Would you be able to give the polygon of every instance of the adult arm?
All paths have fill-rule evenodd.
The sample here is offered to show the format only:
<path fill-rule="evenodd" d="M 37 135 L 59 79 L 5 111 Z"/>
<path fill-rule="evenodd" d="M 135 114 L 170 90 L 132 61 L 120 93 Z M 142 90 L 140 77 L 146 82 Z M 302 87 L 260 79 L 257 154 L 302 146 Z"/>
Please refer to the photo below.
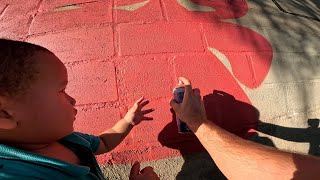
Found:
<path fill-rule="evenodd" d="M 245 140 L 222 129 L 206 119 L 204 105 L 198 90 L 193 91 L 190 81 L 184 78 L 179 78 L 185 85 L 185 93 L 184 100 L 181 104 L 177 104 L 173 99 L 170 103 L 171 107 L 173 108 L 180 119 L 184 120 L 195 134 L 206 149 L 219 168 L 228 179 L 244 179 L 248 178 L 271 179 L 320 179 L 320 173 L 318 173 L 320 166 L 320 158 L 309 156 L 286 152 L 280 151 L 276 149 Z"/>

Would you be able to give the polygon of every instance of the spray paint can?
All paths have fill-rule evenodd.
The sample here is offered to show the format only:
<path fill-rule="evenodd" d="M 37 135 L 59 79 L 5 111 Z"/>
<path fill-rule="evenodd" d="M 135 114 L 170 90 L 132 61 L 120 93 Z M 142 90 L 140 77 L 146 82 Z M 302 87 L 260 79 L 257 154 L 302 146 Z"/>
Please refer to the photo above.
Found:
<path fill-rule="evenodd" d="M 183 86 L 177 87 L 173 90 L 174 101 L 175 100 L 178 104 L 179 102 L 179 104 L 183 102 L 184 95 L 185 89 Z M 181 121 L 177 115 L 176 116 L 176 120 L 179 134 L 180 133 L 192 133 L 191 129 L 189 128 L 185 122 Z"/>

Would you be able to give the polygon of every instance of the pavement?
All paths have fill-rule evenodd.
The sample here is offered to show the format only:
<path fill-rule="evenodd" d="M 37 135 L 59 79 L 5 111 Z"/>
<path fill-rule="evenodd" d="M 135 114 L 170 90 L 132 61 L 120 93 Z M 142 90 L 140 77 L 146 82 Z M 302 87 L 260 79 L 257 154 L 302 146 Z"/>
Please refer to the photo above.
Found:
<path fill-rule="evenodd" d="M 313 155 L 320 155 L 319 138 L 320 97 L 317 92 L 320 87 L 319 59 L 320 55 L 320 21 L 316 20 L 320 17 L 319 1 L 313 0 L 307 2 L 296 0 L 289 1 L 229 0 L 214 1 L 194 0 L 94 0 L 29 0 L 24 2 L 16 0 L 2 0 L 0 4 L 0 37 L 30 42 L 44 46 L 56 54 L 67 67 L 69 75 L 69 83 L 66 91 L 77 100 L 78 115 L 75 124 L 76 131 L 97 135 L 123 117 L 126 111 L 135 100 L 142 96 L 150 100 L 148 107 L 157 109 L 150 115 L 155 119 L 142 123 L 133 129 L 121 145 L 111 152 L 97 157 L 106 176 L 112 179 L 127 179 L 131 164 L 135 161 L 142 161 L 142 166 L 151 165 L 162 179 L 226 179 L 193 134 L 178 134 L 174 115 L 171 111 L 168 103 L 172 96 L 172 91 L 180 75 L 191 79 L 195 88 L 199 88 L 204 98 L 208 118 L 220 126 L 241 137 L 280 149 Z"/>

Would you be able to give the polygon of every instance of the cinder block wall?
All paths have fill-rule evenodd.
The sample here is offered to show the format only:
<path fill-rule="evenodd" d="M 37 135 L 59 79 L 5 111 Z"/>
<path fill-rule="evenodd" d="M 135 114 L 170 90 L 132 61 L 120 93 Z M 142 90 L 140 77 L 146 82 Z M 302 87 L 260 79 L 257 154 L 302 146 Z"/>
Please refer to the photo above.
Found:
<path fill-rule="evenodd" d="M 134 129 L 121 145 L 112 152 L 98 157 L 105 174 L 109 179 L 127 179 L 132 161 L 141 161 L 143 167 L 151 164 L 162 179 L 225 179 L 217 168 L 211 158 L 201 147 L 192 135 L 177 135 L 168 101 L 172 98 L 171 92 L 178 76 L 184 75 L 193 80 L 195 87 L 200 87 L 203 95 L 211 94 L 214 89 L 226 91 L 238 100 L 256 108 L 259 121 L 258 132 L 250 140 L 285 150 L 318 155 L 317 132 L 320 113 L 320 97 L 317 92 L 320 87 L 319 57 L 320 47 L 319 22 L 283 13 L 271 1 L 247 0 L 232 1 L 238 7 L 232 8 L 223 1 L 211 2 L 198 6 L 190 1 L 165 0 L 137 1 L 116 0 L 112 1 L 54 0 L 31 0 L 22 3 L 5 0 L 0 6 L 0 36 L 35 43 L 46 47 L 55 53 L 67 66 L 69 74 L 68 92 L 77 99 L 78 116 L 75 125 L 75 130 L 97 135 L 122 117 L 132 102 L 141 96 L 151 99 L 150 107 L 157 108 L 153 115 L 155 121 L 143 123 Z M 303 5 L 297 6 L 295 1 L 280 4 L 288 11 L 299 13 L 320 18 L 317 7 L 309 2 Z M 223 111 L 217 118 L 223 119 Z M 247 60 L 239 62 L 237 58 Z"/>

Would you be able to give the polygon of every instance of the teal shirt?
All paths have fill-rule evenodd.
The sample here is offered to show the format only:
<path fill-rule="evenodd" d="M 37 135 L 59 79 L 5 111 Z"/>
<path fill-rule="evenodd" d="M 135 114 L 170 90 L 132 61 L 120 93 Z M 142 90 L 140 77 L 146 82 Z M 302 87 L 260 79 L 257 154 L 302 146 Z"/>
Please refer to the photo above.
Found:
<path fill-rule="evenodd" d="M 104 179 L 104 177 L 94 155 L 94 153 L 97 149 L 99 147 L 100 141 L 99 137 L 94 136 L 77 132 L 75 132 L 58 141 L 62 144 L 73 151 L 77 155 L 81 161 L 83 165 L 77 165 L 65 162 L 57 159 L 51 158 L 15 148 L 6 145 L 0 144 L 0 179 L 34 179 L 80 179 L 97 180 Z"/>

